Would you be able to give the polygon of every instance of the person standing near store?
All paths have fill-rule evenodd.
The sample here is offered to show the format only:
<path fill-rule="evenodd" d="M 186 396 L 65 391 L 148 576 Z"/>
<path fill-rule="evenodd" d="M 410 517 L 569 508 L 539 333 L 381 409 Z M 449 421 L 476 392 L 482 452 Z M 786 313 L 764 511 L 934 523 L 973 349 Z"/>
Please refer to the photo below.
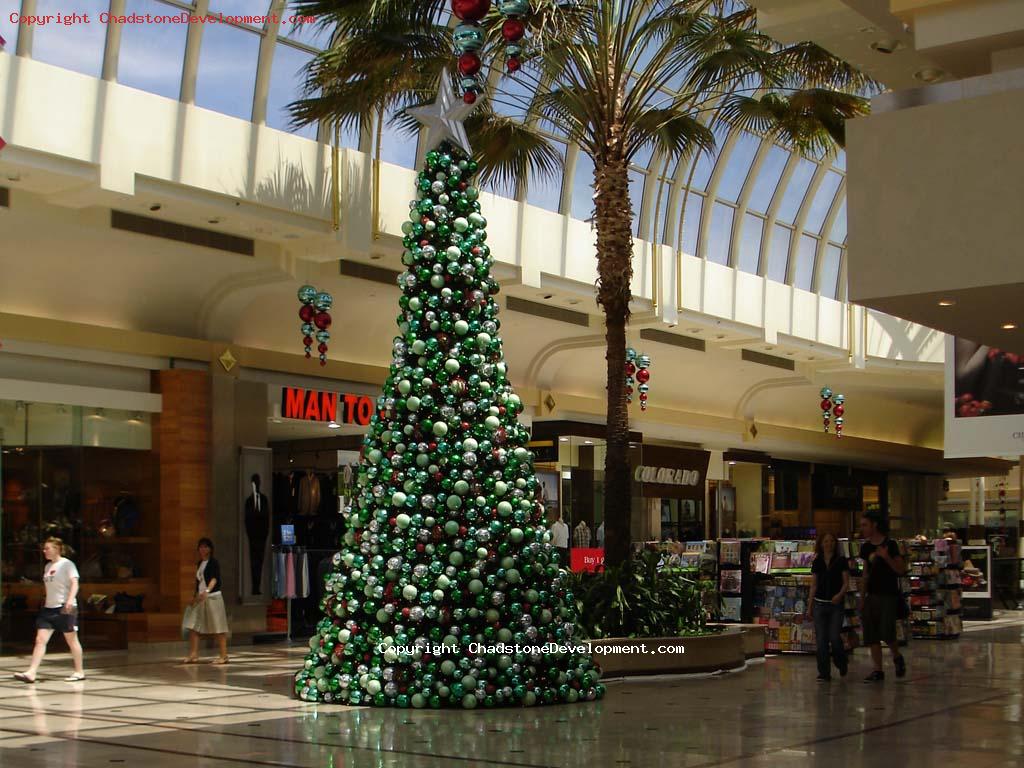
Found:
<path fill-rule="evenodd" d="M 218 561 L 213 557 L 214 545 L 210 539 L 204 537 L 199 540 L 197 547 L 199 558 L 196 575 L 197 582 L 193 601 L 186 609 L 182 626 L 189 634 L 189 653 L 182 663 L 191 664 L 199 662 L 199 642 L 200 636 L 214 635 L 218 640 L 219 657 L 213 664 L 227 664 L 229 660 L 227 652 L 228 626 L 221 585 L 221 575 Z"/>
<path fill-rule="evenodd" d="M 45 655 L 48 643 L 54 632 L 59 631 L 63 634 L 72 655 L 74 672 L 66 678 L 66 682 L 79 682 L 85 680 L 83 665 L 83 651 L 78 637 L 77 598 L 79 587 L 79 574 L 75 564 L 64 556 L 65 548 L 61 538 L 48 538 L 41 549 L 47 561 L 43 573 L 46 595 L 45 603 L 36 620 L 37 633 L 31 663 L 25 672 L 14 674 L 15 678 L 26 683 L 35 683 L 38 670 Z"/>
<path fill-rule="evenodd" d="M 829 682 L 831 678 L 830 655 L 841 676 L 845 677 L 849 668 L 842 638 L 845 598 L 849 588 L 850 578 L 848 560 L 838 552 L 837 541 L 832 533 L 823 533 L 818 536 L 816 551 L 811 570 L 812 576 L 811 599 L 808 605 L 808 614 L 813 618 L 817 650 L 818 682 Z"/>
<path fill-rule="evenodd" d="M 891 650 L 897 679 L 906 675 L 906 662 L 900 652 L 897 637 L 897 621 L 899 617 L 899 604 L 902 599 L 899 580 L 907 569 L 897 543 L 888 537 L 888 527 L 878 514 L 868 513 L 861 518 L 861 533 L 865 541 L 860 550 L 860 557 L 865 563 L 862 606 L 863 643 L 869 647 L 874 669 L 865 679 L 867 683 L 884 681 L 882 643 L 887 644 Z"/>

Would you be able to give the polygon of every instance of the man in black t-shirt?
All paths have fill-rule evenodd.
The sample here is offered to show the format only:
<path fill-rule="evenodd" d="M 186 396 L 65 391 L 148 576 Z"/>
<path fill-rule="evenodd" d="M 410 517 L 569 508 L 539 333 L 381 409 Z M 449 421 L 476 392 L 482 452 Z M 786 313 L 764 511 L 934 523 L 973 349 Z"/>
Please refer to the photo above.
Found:
<path fill-rule="evenodd" d="M 861 533 L 865 540 L 858 555 L 866 563 L 863 584 L 862 623 L 864 644 L 869 647 L 874 668 L 873 672 L 865 678 L 865 682 L 880 682 L 884 680 L 882 649 L 881 644 L 886 643 L 891 650 L 897 677 L 901 679 L 906 673 L 906 662 L 899 650 L 897 639 L 896 625 L 899 613 L 899 601 L 903 600 L 898 579 L 907 569 L 897 544 L 887 536 L 888 528 L 880 516 L 868 512 L 861 518 Z"/>

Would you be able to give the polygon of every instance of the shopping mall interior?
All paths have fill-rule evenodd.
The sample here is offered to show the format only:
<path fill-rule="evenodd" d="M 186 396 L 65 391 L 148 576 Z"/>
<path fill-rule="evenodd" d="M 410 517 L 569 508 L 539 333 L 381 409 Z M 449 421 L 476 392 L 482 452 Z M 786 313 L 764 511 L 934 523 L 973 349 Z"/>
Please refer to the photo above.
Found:
<path fill-rule="evenodd" d="M 294 118 L 312 75 L 346 39 L 320 11 L 385 3 L 275 0 L 0 0 L 0 764 L 97 766 L 144 760 L 154 765 L 381 766 L 633 766 L 660 759 L 677 766 L 928 766 L 962 759 L 977 768 L 1023 764 L 1024 658 L 1024 261 L 1011 255 L 1023 233 L 1024 5 L 1020 0 L 532 0 L 417 0 L 448 40 L 464 38 L 448 65 L 464 67 L 473 9 L 490 8 L 487 77 L 454 79 L 547 146 L 553 170 L 529 164 L 518 180 L 460 181 L 461 98 L 412 127 L 400 103 L 345 124 Z M 598 302 L 603 237 L 593 151 L 569 129 L 516 114 L 553 76 L 529 75 L 542 13 L 566 7 L 647 11 L 748 20 L 777 50 L 811 43 L 844 63 L 864 105 L 825 152 L 801 148 L 767 126 L 697 119 L 714 146 L 672 157 L 649 141 L 626 158 L 632 242 L 625 430 L 612 413 L 606 305 Z M 893 557 L 893 646 L 906 660 L 905 675 L 885 651 L 883 683 L 870 685 L 876 546 Z M 850 573 L 832 605 L 842 652 L 829 650 L 814 610 L 836 556 Z M 468 651 L 473 640 L 586 642 L 587 651 L 501 654 Z M 450 206 L 476 212 L 453 220 L 448 270 L 412 266 L 432 254 Z M 626 564 L 604 566 L 606 541 L 628 534 Z M 630 573 L 629 600 L 608 609 L 604 591 Z M 457 643 L 461 658 L 435 663 L 426 642 Z M 692 79 L 656 85 L 678 110 Z M 631 76 L 637 89 L 661 54 L 647 54 Z M 522 47 L 524 74 L 502 74 Z M 40 632 L 56 634 L 39 666 Z M 80 635 L 84 670 L 68 650 Z M 455 144 L 436 149 L 441 124 Z M 75 574 L 60 593 L 64 559 Z"/>

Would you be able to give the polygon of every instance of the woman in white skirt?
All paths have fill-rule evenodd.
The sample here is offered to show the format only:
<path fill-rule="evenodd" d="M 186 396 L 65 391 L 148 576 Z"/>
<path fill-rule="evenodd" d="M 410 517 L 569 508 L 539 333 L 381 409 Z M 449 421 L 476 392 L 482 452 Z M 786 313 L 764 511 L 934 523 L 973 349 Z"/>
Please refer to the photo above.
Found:
<path fill-rule="evenodd" d="M 218 641 L 219 657 L 213 664 L 227 664 L 229 659 L 227 653 L 228 627 L 223 597 L 221 590 L 221 575 L 218 561 L 213 557 L 214 545 L 210 539 L 204 537 L 199 540 L 197 547 L 199 558 L 197 565 L 195 598 L 186 608 L 182 627 L 189 631 L 189 653 L 183 662 L 187 664 L 198 663 L 199 643 L 200 636 L 215 635 Z"/>

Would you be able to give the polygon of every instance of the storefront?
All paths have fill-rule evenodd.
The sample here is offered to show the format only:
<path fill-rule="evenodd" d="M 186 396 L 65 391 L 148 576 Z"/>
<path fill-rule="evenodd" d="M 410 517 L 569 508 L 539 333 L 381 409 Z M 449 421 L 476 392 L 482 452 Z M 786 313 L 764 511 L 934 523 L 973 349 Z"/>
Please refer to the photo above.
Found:
<path fill-rule="evenodd" d="M 62 539 L 81 576 L 79 602 L 82 612 L 100 620 L 83 623 L 83 633 L 94 647 L 123 647 L 128 637 L 126 615 L 139 616 L 159 610 L 161 599 L 161 529 L 160 466 L 156 447 L 163 397 L 140 388 L 151 386 L 151 372 L 94 366 L 83 375 L 83 366 L 10 354 L 4 358 L 3 374 L 12 377 L 0 379 L 0 583 L 2 652 L 18 652 L 32 643 L 32 621 L 43 595 L 41 544 L 50 536 Z M 122 385 L 124 389 L 55 383 L 64 368 L 70 381 L 92 378 Z M 50 380 L 13 378 L 34 371 Z"/>
<path fill-rule="evenodd" d="M 604 543 L 604 472 L 606 453 L 605 429 L 602 425 L 565 421 L 534 422 L 530 446 L 534 453 L 536 473 L 542 485 L 550 526 L 560 519 L 567 527 L 569 551 L 595 550 L 586 557 L 599 557 Z M 707 523 L 705 504 L 709 452 L 667 445 L 644 444 L 642 433 L 631 432 L 628 457 L 632 482 L 631 538 L 637 545 L 653 541 L 704 539 Z"/>

